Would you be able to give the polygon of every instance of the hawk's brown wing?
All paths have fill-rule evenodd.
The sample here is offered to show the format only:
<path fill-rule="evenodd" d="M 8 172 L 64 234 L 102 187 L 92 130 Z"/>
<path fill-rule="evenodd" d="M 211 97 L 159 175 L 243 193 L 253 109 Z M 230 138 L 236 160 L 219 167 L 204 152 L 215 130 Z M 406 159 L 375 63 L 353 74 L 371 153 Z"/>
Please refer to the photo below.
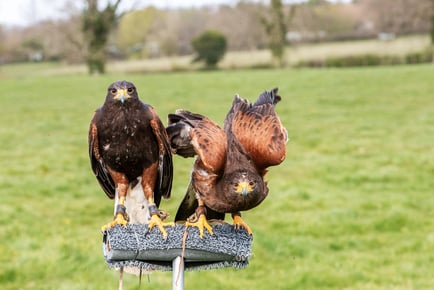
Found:
<path fill-rule="evenodd" d="M 165 198 L 169 198 L 171 192 L 173 176 L 173 168 L 172 155 L 169 138 L 165 128 L 158 116 L 155 110 L 149 105 L 149 110 L 151 111 L 153 118 L 150 122 L 152 130 L 157 139 L 159 148 L 159 153 L 158 172 L 154 192 L 154 197 L 156 201 L 162 196 Z M 159 203 L 156 202 L 157 206 Z"/>
<path fill-rule="evenodd" d="M 280 164 L 285 159 L 286 151 L 287 133 L 274 109 L 276 103 L 281 99 L 277 94 L 277 88 L 271 91 L 267 91 L 260 95 L 254 104 L 250 104 L 246 101 L 236 96 L 227 119 L 224 126 L 230 126 L 233 133 L 244 148 L 261 174 L 263 174 L 267 167 Z"/>
<path fill-rule="evenodd" d="M 199 114 L 195 114 L 185 110 L 177 110 L 175 114 L 169 114 L 169 125 L 167 129 L 171 143 L 175 151 L 181 147 L 187 152 L 192 152 L 188 147 L 189 145 L 199 157 L 201 164 L 205 168 L 202 168 L 216 174 L 222 170 L 224 166 L 226 158 L 227 141 L 225 132 L 214 122 L 208 118 Z M 177 153 L 185 157 L 191 157 L 190 153 L 183 155 L 178 152 Z M 182 135 L 178 132 L 184 132 Z"/>
<path fill-rule="evenodd" d="M 91 167 L 100 185 L 109 198 L 114 199 L 116 190 L 115 184 L 105 165 L 104 161 L 100 155 L 99 151 L 98 138 L 98 132 L 97 128 L 95 124 L 95 119 L 98 113 L 99 115 L 99 110 L 95 112 L 91 122 L 88 135 L 88 139 L 89 155 L 91 162 Z"/>

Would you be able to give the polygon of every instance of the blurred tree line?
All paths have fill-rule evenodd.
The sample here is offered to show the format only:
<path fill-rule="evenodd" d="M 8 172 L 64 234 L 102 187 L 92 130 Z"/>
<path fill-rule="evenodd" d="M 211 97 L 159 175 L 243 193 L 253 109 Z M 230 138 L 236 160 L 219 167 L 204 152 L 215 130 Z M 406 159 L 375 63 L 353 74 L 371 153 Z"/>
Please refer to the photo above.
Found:
<path fill-rule="evenodd" d="M 193 53 L 192 39 L 208 30 L 221 32 L 225 37 L 228 51 L 254 50 L 270 48 L 278 60 L 283 51 L 282 40 L 284 45 L 293 45 L 299 43 L 370 38 L 375 38 L 381 33 L 396 35 L 420 33 L 430 33 L 434 36 L 434 0 L 354 0 L 350 3 L 333 3 L 323 0 L 312 0 L 279 7 L 281 1 L 273 0 L 268 4 L 241 1 L 232 6 L 206 7 L 199 9 L 162 10 L 152 7 L 130 11 L 120 14 L 116 9 L 121 0 L 109 1 L 106 7 L 97 7 L 97 0 L 86 0 L 87 4 L 84 10 L 77 10 L 66 20 L 40 22 L 24 28 L 16 28 L 0 27 L 0 63 L 47 60 L 62 61 L 70 63 L 86 62 L 98 69 L 98 52 L 94 54 L 96 59 L 89 58 L 93 51 L 98 51 L 102 42 L 104 53 L 111 59 L 136 59 L 180 55 L 189 55 Z M 108 21 L 110 25 L 104 28 L 99 21 Z M 103 39 L 94 39 L 99 36 Z"/>

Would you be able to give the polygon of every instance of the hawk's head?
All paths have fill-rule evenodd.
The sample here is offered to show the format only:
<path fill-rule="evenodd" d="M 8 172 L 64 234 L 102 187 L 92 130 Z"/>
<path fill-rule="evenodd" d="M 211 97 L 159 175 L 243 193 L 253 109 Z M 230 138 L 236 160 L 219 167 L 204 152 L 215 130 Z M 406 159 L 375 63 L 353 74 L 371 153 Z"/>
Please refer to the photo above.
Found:
<path fill-rule="evenodd" d="M 107 98 L 106 96 L 106 101 L 120 101 L 122 105 L 130 99 L 138 99 L 138 95 L 135 87 L 133 83 L 126 81 L 118 81 L 113 83 L 108 87 Z"/>
<path fill-rule="evenodd" d="M 256 173 L 244 170 L 238 170 L 231 173 L 227 176 L 228 185 L 228 190 L 234 195 L 242 196 L 243 197 L 247 197 L 256 193 L 260 193 L 263 188 L 263 182 L 261 177 Z"/>

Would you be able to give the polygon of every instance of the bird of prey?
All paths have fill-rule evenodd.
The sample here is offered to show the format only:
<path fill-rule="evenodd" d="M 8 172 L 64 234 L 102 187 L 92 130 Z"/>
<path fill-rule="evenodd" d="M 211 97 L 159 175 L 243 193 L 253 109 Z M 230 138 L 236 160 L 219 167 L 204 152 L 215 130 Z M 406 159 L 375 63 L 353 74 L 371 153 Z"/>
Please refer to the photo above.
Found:
<path fill-rule="evenodd" d="M 202 237 L 206 228 L 211 235 L 213 230 L 206 219 L 224 219 L 225 213 L 231 213 L 235 229 L 244 228 L 249 234 L 253 233 L 243 220 L 240 212 L 252 209 L 261 203 L 266 197 L 269 190 L 264 179 L 268 167 L 280 164 L 285 159 L 287 136 L 287 132 L 275 111 L 275 104 L 281 100 L 277 88 L 261 94 L 254 104 L 236 95 L 231 107 L 224 121 L 224 129 L 205 116 L 180 109 L 168 116 L 169 124 L 166 129 L 168 133 L 173 151 L 180 156 L 189 157 L 197 156 L 195 160 L 187 193 L 177 211 L 175 221 L 187 221 L 186 226 L 197 226 Z"/>
<path fill-rule="evenodd" d="M 140 101 L 136 88 L 133 83 L 125 81 L 117 81 L 109 86 L 104 104 L 96 110 L 90 124 L 88 140 L 91 167 L 100 185 L 109 198 L 115 199 L 115 215 L 113 221 L 102 227 L 103 231 L 118 224 L 125 226 L 129 220 L 126 205 L 127 193 L 134 191 L 133 189 L 141 185 L 150 216 L 149 225 L 150 230 L 156 225 L 166 238 L 167 234 L 163 226 L 168 224 L 163 223 L 158 208 L 162 197 L 169 199 L 172 185 L 173 173 L 172 155 L 168 137 L 165 128 L 153 107 Z"/>

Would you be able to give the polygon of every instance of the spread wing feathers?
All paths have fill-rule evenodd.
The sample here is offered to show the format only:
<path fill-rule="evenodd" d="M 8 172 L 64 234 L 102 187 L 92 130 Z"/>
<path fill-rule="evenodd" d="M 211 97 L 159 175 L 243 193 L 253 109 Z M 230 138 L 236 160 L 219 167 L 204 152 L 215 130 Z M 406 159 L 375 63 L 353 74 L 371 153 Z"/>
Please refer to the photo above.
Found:
<path fill-rule="evenodd" d="M 152 130 L 156 137 L 158 141 L 159 147 L 159 161 L 158 172 L 154 192 L 156 203 L 158 197 L 162 196 L 165 198 L 169 198 L 171 193 L 173 172 L 173 165 L 171 149 L 168 136 L 165 128 L 161 121 L 158 117 L 156 113 L 152 107 L 151 110 L 154 117 L 151 123 Z"/>
<path fill-rule="evenodd" d="M 225 132 L 214 122 L 208 118 L 199 114 L 195 114 L 185 110 L 177 110 L 176 113 L 169 116 L 169 128 L 167 129 L 172 145 L 177 152 L 177 154 L 182 154 L 178 151 L 177 144 L 182 144 L 183 152 L 190 150 L 186 149 L 190 143 L 194 151 L 199 157 L 200 161 L 205 169 L 211 172 L 216 173 L 220 172 L 224 167 L 226 158 L 227 140 Z M 192 156 L 187 154 L 184 157 Z"/>
<path fill-rule="evenodd" d="M 285 159 L 286 151 L 287 133 L 274 109 L 276 103 L 282 99 L 277 94 L 277 89 L 266 91 L 260 95 L 255 103 L 251 104 L 246 100 L 241 99 L 238 95 L 235 98 L 232 107 L 225 121 L 225 127 L 230 127 L 233 133 L 249 155 L 259 171 L 264 174 L 267 167 L 280 164 Z"/>
<path fill-rule="evenodd" d="M 114 199 L 116 190 L 114 182 L 105 165 L 104 161 L 100 158 L 99 154 L 98 143 L 98 134 L 96 125 L 94 123 L 94 118 L 93 118 L 90 126 L 88 138 L 89 150 L 89 155 L 91 162 L 91 167 L 100 185 L 106 194 L 109 198 Z"/>

